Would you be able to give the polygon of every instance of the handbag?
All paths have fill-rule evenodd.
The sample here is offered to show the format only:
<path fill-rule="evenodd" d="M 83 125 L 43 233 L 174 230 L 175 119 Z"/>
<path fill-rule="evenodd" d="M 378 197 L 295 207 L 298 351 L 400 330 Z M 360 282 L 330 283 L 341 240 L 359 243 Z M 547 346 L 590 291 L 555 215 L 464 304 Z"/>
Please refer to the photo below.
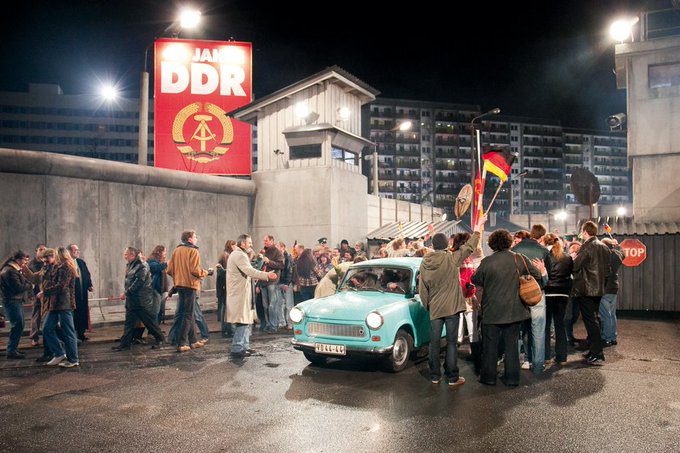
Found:
<path fill-rule="evenodd" d="M 536 306 L 542 299 L 542 291 L 538 283 L 530 273 L 526 262 L 523 256 L 519 255 L 523 262 L 527 275 L 520 274 L 517 264 L 517 258 L 518 254 L 515 254 L 516 271 L 519 279 L 519 295 L 524 304 L 528 306 Z"/>

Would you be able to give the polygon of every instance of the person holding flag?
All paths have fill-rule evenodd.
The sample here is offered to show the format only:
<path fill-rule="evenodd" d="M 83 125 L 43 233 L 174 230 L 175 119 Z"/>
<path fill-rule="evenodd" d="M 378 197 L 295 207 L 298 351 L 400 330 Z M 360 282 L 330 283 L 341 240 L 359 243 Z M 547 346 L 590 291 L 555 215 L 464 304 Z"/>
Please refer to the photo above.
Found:
<path fill-rule="evenodd" d="M 477 200 L 477 205 L 474 213 L 473 224 L 476 224 L 478 218 L 485 212 L 483 208 L 483 196 L 486 176 L 488 172 L 498 177 L 501 181 L 485 213 L 488 214 L 503 185 L 510 175 L 512 166 L 516 158 L 516 154 L 512 153 L 506 149 L 496 149 L 488 152 L 482 155 L 483 165 L 481 178 L 475 178 L 475 193 Z"/>

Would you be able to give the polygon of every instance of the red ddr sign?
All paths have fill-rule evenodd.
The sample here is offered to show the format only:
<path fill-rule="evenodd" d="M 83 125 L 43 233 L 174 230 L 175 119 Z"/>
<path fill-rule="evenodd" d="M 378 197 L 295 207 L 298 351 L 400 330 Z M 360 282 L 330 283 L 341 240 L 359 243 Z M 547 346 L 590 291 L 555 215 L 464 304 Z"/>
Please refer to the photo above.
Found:
<path fill-rule="evenodd" d="M 626 239 L 620 244 L 624 254 L 624 258 L 623 263 L 625 266 L 632 267 L 638 266 L 641 263 L 646 259 L 646 246 L 640 241 L 636 239 Z"/>
<path fill-rule="evenodd" d="M 248 124 L 231 119 L 226 113 L 252 102 L 252 50 L 251 43 L 160 39 L 155 42 L 154 111 L 154 154 L 156 167 L 208 174 L 229 175 L 249 175 L 251 171 L 251 130 Z"/>

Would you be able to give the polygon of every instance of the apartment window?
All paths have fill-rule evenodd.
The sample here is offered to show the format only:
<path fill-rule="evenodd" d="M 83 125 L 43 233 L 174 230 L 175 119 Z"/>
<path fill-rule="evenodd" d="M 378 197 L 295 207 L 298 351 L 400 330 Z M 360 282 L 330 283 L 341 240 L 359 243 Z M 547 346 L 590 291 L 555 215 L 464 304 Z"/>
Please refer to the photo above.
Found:
<path fill-rule="evenodd" d="M 353 165 L 357 165 L 358 160 L 357 158 L 357 154 L 347 150 L 340 148 L 336 147 L 332 147 L 332 157 L 335 159 L 341 160 L 345 162 Z"/>
<path fill-rule="evenodd" d="M 290 146 L 290 159 L 299 159 L 316 158 L 320 158 L 322 154 L 321 149 L 321 144 L 314 144 L 310 145 Z"/>
<path fill-rule="evenodd" d="M 673 64 L 650 65 L 648 68 L 648 76 L 649 88 L 658 88 L 676 86 L 680 86 L 680 63 L 671 63 Z"/>

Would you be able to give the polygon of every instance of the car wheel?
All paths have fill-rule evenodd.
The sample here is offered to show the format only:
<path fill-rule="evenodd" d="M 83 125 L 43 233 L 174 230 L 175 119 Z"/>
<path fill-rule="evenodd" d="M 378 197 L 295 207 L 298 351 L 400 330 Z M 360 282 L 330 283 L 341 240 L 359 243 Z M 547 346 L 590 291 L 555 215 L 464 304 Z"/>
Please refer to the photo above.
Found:
<path fill-rule="evenodd" d="M 305 351 L 303 351 L 303 353 L 306 359 L 310 362 L 315 365 L 320 365 L 318 366 L 325 365 L 327 362 L 327 357 L 317 354 Z"/>
<path fill-rule="evenodd" d="M 398 372 L 403 370 L 409 365 L 411 353 L 413 349 L 413 338 L 405 329 L 399 329 L 395 337 L 392 353 L 385 359 L 385 368 L 390 372 Z"/>

